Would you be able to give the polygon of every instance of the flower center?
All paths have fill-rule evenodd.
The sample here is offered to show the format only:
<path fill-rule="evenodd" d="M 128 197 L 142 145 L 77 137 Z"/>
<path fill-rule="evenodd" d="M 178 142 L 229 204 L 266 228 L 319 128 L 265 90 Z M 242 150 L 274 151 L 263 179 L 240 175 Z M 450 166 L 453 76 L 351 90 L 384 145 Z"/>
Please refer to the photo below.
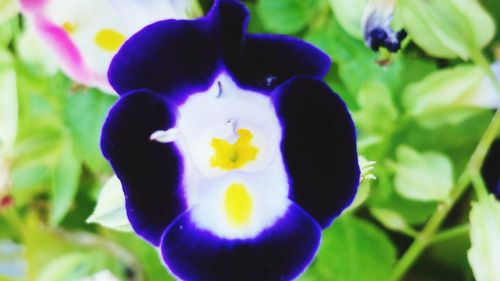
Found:
<path fill-rule="evenodd" d="M 216 167 L 227 171 L 240 168 L 244 166 L 248 163 L 256 159 L 256 157 L 259 151 L 256 147 L 252 145 L 251 141 L 253 137 L 252 133 L 246 129 L 241 128 L 237 130 L 238 138 L 232 145 L 226 140 L 217 138 L 213 138 L 211 142 L 211 147 L 214 149 L 215 153 L 211 158 L 210 163 L 212 167 Z"/>
<path fill-rule="evenodd" d="M 74 33 L 76 29 L 75 25 L 70 22 L 64 22 L 62 26 L 62 27 L 66 32 L 66 33 L 70 34 Z"/>
<path fill-rule="evenodd" d="M 120 46 L 124 43 L 125 39 L 126 39 L 124 35 L 117 31 L 110 29 L 103 29 L 96 33 L 95 38 L 95 42 L 98 46 L 106 51 L 110 52 L 114 52 L 118 50 Z"/>
<path fill-rule="evenodd" d="M 235 226 L 240 226 L 244 225 L 248 223 L 251 217 L 253 206 L 252 199 L 250 195 L 243 184 L 238 183 L 234 183 L 226 190 L 224 203 L 225 205 L 225 210 L 228 221 L 230 225 Z"/>

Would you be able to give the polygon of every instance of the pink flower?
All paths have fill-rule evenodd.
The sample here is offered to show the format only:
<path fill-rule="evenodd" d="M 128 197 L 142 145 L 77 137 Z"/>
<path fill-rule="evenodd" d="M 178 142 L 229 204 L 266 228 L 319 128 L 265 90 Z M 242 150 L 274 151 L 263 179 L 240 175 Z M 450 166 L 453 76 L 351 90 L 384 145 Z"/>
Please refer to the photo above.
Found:
<path fill-rule="evenodd" d="M 145 26 L 160 20 L 186 18 L 189 1 L 183 0 L 74 0 L 70 1 L 64 0 L 20 0 L 22 12 L 35 27 L 38 34 L 54 53 L 61 68 L 68 76 L 77 82 L 92 87 L 97 87 L 109 93 L 114 93 L 108 82 L 107 71 L 112 58 L 124 42 L 129 37 Z"/>

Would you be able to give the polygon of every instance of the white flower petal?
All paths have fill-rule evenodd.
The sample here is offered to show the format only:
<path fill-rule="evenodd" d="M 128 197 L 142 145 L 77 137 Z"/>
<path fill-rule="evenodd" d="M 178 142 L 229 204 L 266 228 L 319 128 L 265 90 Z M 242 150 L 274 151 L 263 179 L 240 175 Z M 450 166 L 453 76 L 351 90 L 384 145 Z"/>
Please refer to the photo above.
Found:
<path fill-rule="evenodd" d="M 41 67 L 45 73 L 52 75 L 56 73 L 58 69 L 58 65 L 53 53 L 50 50 L 44 43 L 43 45 L 43 40 L 39 37 L 34 28 L 32 23 L 26 21 L 26 27 L 22 35 L 18 38 L 16 48 L 21 59 L 27 63 L 36 65 Z"/>
<path fill-rule="evenodd" d="M 210 89 L 205 92 L 193 94 L 180 106 L 176 127 L 179 136 L 175 143 L 184 157 L 184 195 L 193 215 L 192 219 L 198 227 L 205 229 L 222 238 L 233 239 L 254 238 L 265 229 L 273 225 L 279 218 L 285 214 L 289 204 L 289 184 L 280 149 L 281 135 L 281 127 L 269 96 L 254 92 L 240 89 L 237 85 L 226 73 L 222 73 Z M 215 148 L 210 145 L 215 138 L 224 140 L 231 145 L 242 136 L 237 134 L 237 129 L 244 129 L 252 133 L 251 145 L 258 150 L 256 157 L 241 167 L 226 169 L 211 165 L 211 160 L 215 153 Z M 248 217 L 242 225 L 234 226 L 230 221 L 231 212 L 226 205 L 232 185 L 240 185 L 243 204 L 248 204 Z"/>
<path fill-rule="evenodd" d="M 4 0 L 0 1 L 0 24 L 2 24 L 7 21 L 13 18 L 19 12 L 19 8 L 18 1 L 16 0 Z"/>
<path fill-rule="evenodd" d="M 166 19 L 183 19 L 187 18 L 187 13 L 189 4 L 189 0 L 113 0 L 109 0 L 112 6 L 123 20 L 124 26 L 126 26 L 128 30 L 135 32 L 139 31 L 141 28 L 154 22 Z"/>
<path fill-rule="evenodd" d="M 91 216 L 87 219 L 87 223 L 97 223 L 109 228 L 121 231 L 131 231 L 132 229 L 127 217 L 125 206 L 125 199 L 120 181 L 115 174 L 105 184 L 98 198 L 97 204 L 94 211 Z"/>
<path fill-rule="evenodd" d="M 274 165 L 265 171 L 249 173 L 241 172 L 233 172 L 224 176 L 208 179 L 204 179 L 194 182 L 188 181 L 189 190 L 187 194 L 190 200 L 190 205 L 193 206 L 193 220 L 200 229 L 205 229 L 222 238 L 233 239 L 242 239 L 253 238 L 272 225 L 285 214 L 289 205 L 288 192 L 289 194 L 288 180 L 281 161 L 275 161 Z M 232 184 L 240 184 L 244 186 L 249 194 L 251 202 L 251 214 L 248 222 L 243 225 L 237 226 L 232 225 L 228 220 L 228 211 L 225 207 L 225 200 L 228 189 Z"/>
<path fill-rule="evenodd" d="M 214 149 L 210 146 L 213 138 L 226 139 L 231 142 L 235 140 L 234 130 L 235 122 L 237 127 L 249 130 L 253 136 L 252 143 L 259 151 L 256 159 L 244 167 L 243 171 L 255 171 L 263 169 L 278 157 L 281 138 L 281 128 L 275 113 L 274 108 L 269 97 L 258 93 L 240 89 L 227 74 L 222 74 L 215 80 L 217 81 L 208 91 L 191 95 L 187 101 L 179 108 L 179 116 L 176 126 L 179 131 L 179 139 L 176 143 L 184 155 L 192 159 L 192 163 L 206 176 L 220 176 L 226 172 L 210 166 L 210 160 L 214 153 Z"/>
<path fill-rule="evenodd" d="M 489 108 L 498 108 L 500 105 L 500 95 L 491 81 L 488 77 L 484 77 L 478 88 L 474 95 L 469 98 L 469 103 L 480 107 Z M 497 80 L 500 80 L 500 61 L 497 61 L 491 65 L 491 68 L 496 77 Z"/>
<path fill-rule="evenodd" d="M 156 131 L 150 136 L 150 140 L 152 140 L 163 143 L 167 143 L 174 142 L 178 137 L 179 132 L 177 128 L 172 128 L 168 130 L 160 130 Z"/>
<path fill-rule="evenodd" d="M 500 202 L 496 200 L 492 194 L 487 197 L 480 199 L 479 202 L 474 203 L 470 215 L 470 223 L 471 225 L 470 234 L 472 246 L 468 253 L 469 262 L 473 270 L 474 276 L 477 281 L 489 281 L 500 280 L 500 268 L 498 265 L 500 261 Z"/>
<path fill-rule="evenodd" d="M 42 11 L 34 11 L 29 3 L 23 4 L 30 7 L 24 10 L 35 24 L 51 48 L 55 50 L 54 54 L 58 57 L 64 71 L 78 82 L 86 85 L 99 87 L 107 92 L 114 93 L 107 80 L 107 72 L 112 59 L 126 39 L 146 26 L 159 20 L 174 19 L 186 19 L 189 1 L 171 0 L 76 0 L 69 1 L 64 0 L 46 0 Z M 68 50 L 65 54 L 62 50 Z"/>

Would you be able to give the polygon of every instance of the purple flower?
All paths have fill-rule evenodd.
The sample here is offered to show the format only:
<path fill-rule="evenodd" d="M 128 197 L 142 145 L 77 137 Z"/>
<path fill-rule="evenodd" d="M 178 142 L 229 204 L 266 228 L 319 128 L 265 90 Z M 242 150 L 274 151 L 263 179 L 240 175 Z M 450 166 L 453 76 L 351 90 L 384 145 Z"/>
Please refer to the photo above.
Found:
<path fill-rule="evenodd" d="M 23 13 L 35 28 L 37 33 L 52 52 L 64 72 L 74 80 L 85 85 L 98 87 L 106 92 L 114 94 L 108 83 L 106 75 L 111 60 L 122 44 L 128 37 L 144 27 L 161 19 L 172 18 L 179 19 L 187 17 L 186 12 L 189 6 L 187 0 L 52 0 L 19 0 Z"/>
<path fill-rule="evenodd" d="M 397 32 L 394 32 L 391 26 L 396 0 L 369 0 L 364 14 L 362 26 L 364 35 L 365 44 L 373 50 L 377 51 L 382 47 L 393 53 L 397 52 L 401 47 L 401 42 L 406 38 L 407 34 L 405 30 L 401 30 Z"/>
<path fill-rule="evenodd" d="M 246 33 L 249 12 L 238 1 L 218 0 L 206 17 L 196 20 L 166 20 L 148 26 L 127 40 L 112 61 L 109 73 L 110 84 L 121 96 L 110 112 L 103 129 L 101 144 L 104 155 L 112 165 L 123 186 L 129 220 L 137 233 L 152 244 L 159 247 L 163 260 L 174 275 L 183 280 L 261 280 L 291 280 L 300 274 L 312 260 L 318 248 L 322 230 L 350 204 L 356 192 L 359 178 L 354 125 L 344 103 L 322 80 L 330 65 L 330 59 L 316 48 L 300 40 L 281 35 L 259 35 Z"/>

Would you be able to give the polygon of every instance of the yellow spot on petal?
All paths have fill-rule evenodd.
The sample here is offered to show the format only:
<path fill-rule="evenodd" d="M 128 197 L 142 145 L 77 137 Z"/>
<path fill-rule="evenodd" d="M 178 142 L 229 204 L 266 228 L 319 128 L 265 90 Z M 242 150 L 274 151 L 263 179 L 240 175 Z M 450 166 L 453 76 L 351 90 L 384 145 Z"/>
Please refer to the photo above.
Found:
<path fill-rule="evenodd" d="M 225 194 L 225 209 L 228 221 L 230 225 L 235 226 L 240 226 L 244 225 L 248 223 L 251 217 L 253 206 L 252 199 L 246 188 L 243 184 L 235 183 L 230 185 Z"/>
<path fill-rule="evenodd" d="M 117 31 L 110 29 L 103 29 L 96 33 L 95 39 L 95 43 L 101 48 L 109 52 L 116 52 L 124 42 L 126 38 L 125 37 L 124 35 Z"/>
<path fill-rule="evenodd" d="M 74 33 L 76 29 L 75 25 L 69 22 L 64 22 L 62 26 L 63 29 L 69 34 L 70 34 Z"/>
<path fill-rule="evenodd" d="M 216 138 L 212 138 L 211 145 L 215 152 L 210 161 L 211 166 L 220 168 L 224 170 L 231 170 L 241 168 L 251 161 L 255 160 L 259 150 L 251 144 L 251 140 L 253 139 L 253 135 L 249 130 L 240 128 L 237 131 L 239 137 L 235 143 L 231 144 L 225 140 Z"/>

